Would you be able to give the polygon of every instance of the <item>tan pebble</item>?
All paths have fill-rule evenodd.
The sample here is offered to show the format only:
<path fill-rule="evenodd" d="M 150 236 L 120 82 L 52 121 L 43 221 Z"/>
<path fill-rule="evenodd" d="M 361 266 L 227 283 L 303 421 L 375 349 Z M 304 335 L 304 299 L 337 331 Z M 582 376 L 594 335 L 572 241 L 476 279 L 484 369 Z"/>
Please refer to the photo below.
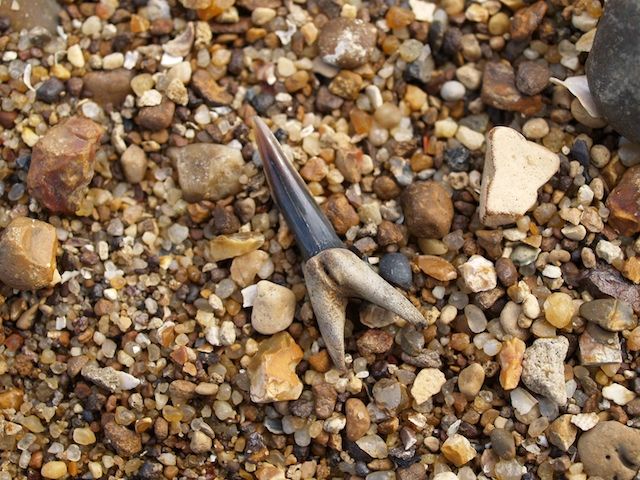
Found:
<path fill-rule="evenodd" d="M 44 464 L 41 470 L 41 474 L 44 478 L 51 479 L 59 479 L 67 475 L 68 470 L 65 462 L 61 461 L 51 461 Z"/>
<path fill-rule="evenodd" d="M 448 437 L 446 441 L 442 444 L 441 450 L 444 456 L 456 466 L 461 467 L 473 459 L 477 453 L 467 438 L 457 433 Z"/>

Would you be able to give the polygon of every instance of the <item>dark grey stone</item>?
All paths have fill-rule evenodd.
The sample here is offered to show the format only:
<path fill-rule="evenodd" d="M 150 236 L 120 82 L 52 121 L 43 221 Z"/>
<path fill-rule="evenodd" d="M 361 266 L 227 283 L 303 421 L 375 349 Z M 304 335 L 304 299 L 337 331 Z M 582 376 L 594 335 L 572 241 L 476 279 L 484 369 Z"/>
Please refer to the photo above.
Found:
<path fill-rule="evenodd" d="M 590 91 L 600 112 L 613 128 L 633 142 L 640 142 L 640 42 L 638 36 L 638 25 L 640 25 L 640 0 L 609 0 L 606 4 L 603 17 L 599 21 L 594 43 L 587 61 L 586 70 Z"/>
<path fill-rule="evenodd" d="M 379 271 L 381 276 L 390 283 L 406 289 L 410 287 L 412 283 L 412 276 L 411 267 L 409 261 L 405 255 L 401 253 L 389 253 L 382 257 L 379 264 Z"/>

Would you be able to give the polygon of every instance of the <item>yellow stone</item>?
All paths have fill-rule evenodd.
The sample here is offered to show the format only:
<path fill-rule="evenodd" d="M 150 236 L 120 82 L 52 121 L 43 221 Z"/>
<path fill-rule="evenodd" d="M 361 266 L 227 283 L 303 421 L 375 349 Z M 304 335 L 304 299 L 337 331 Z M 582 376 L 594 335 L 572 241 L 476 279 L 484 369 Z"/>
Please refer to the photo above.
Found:
<path fill-rule="evenodd" d="M 23 402 L 24 393 L 21 389 L 13 388 L 0 393 L 0 410 L 5 409 L 11 409 L 18 410 Z"/>
<path fill-rule="evenodd" d="M 498 356 L 501 369 L 499 380 L 504 390 L 511 390 L 517 387 L 519 383 L 522 371 L 522 362 L 526 346 L 524 342 L 518 338 L 513 338 L 503 342 L 499 357 Z"/>
<path fill-rule="evenodd" d="M 258 403 L 265 403 L 278 401 L 297 400 L 302 392 L 303 386 L 295 371 L 297 365 L 303 357 L 302 349 L 297 345 L 292 337 L 286 332 L 281 332 L 260 343 L 258 350 L 251 360 L 248 367 L 248 373 L 251 383 L 250 387 L 251 401 Z"/>
<path fill-rule="evenodd" d="M 443 455 L 457 467 L 461 467 L 476 457 L 476 451 L 466 437 L 456 433 L 456 434 L 449 436 L 443 444 L 441 448 Z"/>
<path fill-rule="evenodd" d="M 73 433 L 73 439 L 77 444 L 85 446 L 86 445 L 90 445 L 96 442 L 96 437 L 94 433 L 91 429 L 84 427 L 86 428 L 76 428 Z"/>
<path fill-rule="evenodd" d="M 265 241 L 263 234 L 252 232 L 243 232 L 229 235 L 220 235 L 216 237 L 209 242 L 208 256 L 208 260 L 215 262 L 222 260 L 236 257 L 258 249 Z"/>
<path fill-rule="evenodd" d="M 42 477 L 49 479 L 59 479 L 67 475 L 67 466 L 65 462 L 61 461 L 51 461 L 46 463 L 42 466 L 41 473 Z"/>
<path fill-rule="evenodd" d="M 570 324 L 572 318 L 575 312 L 575 308 L 572 299 L 567 293 L 557 292 L 552 294 L 545 300 L 544 305 L 545 317 L 548 322 L 557 328 L 563 328 Z"/>

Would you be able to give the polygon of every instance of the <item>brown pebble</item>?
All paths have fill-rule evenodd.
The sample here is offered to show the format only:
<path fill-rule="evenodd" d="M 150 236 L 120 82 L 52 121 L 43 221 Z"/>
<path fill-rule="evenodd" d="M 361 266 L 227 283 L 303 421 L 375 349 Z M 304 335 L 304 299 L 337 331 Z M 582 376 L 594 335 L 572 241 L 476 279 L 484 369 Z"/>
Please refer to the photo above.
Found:
<path fill-rule="evenodd" d="M 83 78 L 83 96 L 89 97 L 98 104 L 105 105 L 110 104 L 116 107 L 122 105 L 129 94 L 133 92 L 130 84 L 134 74 L 133 72 L 125 69 L 118 69 L 111 71 L 103 71 L 89 72 Z"/>
<path fill-rule="evenodd" d="M 104 432 L 107 439 L 118 455 L 125 457 L 130 457 L 141 451 L 142 448 L 141 439 L 135 432 L 115 423 L 113 420 L 104 425 Z"/>
<path fill-rule="evenodd" d="M 361 355 L 380 354 L 388 352 L 393 347 L 393 336 L 385 331 L 376 329 L 369 329 L 357 339 L 357 348 Z"/>
<path fill-rule="evenodd" d="M 318 418 L 323 419 L 329 418 L 333 412 L 335 407 L 338 395 L 335 388 L 331 385 L 325 382 L 321 382 L 312 386 L 315 401 L 314 405 L 315 413 Z"/>
<path fill-rule="evenodd" d="M 547 3 L 543 0 L 541 0 L 527 7 L 520 9 L 515 13 L 511 22 L 511 35 L 512 39 L 517 41 L 526 40 L 534 32 L 541 22 L 547 10 Z"/>
<path fill-rule="evenodd" d="M 532 115 L 539 111 L 542 107 L 542 101 L 539 95 L 530 97 L 522 95 L 517 89 L 515 83 L 515 74 L 512 66 L 508 62 L 488 62 L 485 67 L 483 79 L 481 98 L 486 105 L 499 109 L 518 112 L 528 115 Z"/>
<path fill-rule="evenodd" d="M 349 398 L 345 404 L 346 428 L 346 435 L 349 440 L 356 441 L 366 434 L 371 424 L 369 412 L 365 404 L 359 398 Z"/>
<path fill-rule="evenodd" d="M 78 208 L 84 197 L 86 189 L 94 175 L 94 161 L 99 142 L 104 130 L 100 125 L 84 117 L 74 116 L 48 130 L 46 134 L 38 141 L 33 150 L 31 163 L 27 178 L 27 183 L 30 194 L 49 210 L 55 213 L 73 214 Z"/>
<path fill-rule="evenodd" d="M 515 82 L 519 91 L 526 95 L 535 95 L 541 92 L 548 85 L 550 76 L 550 71 L 545 63 L 537 61 L 524 61 L 518 67 Z"/>
<path fill-rule="evenodd" d="M 366 63 L 375 47 L 377 32 L 375 26 L 360 19 L 351 19 L 343 17 L 338 17 L 328 21 L 321 30 L 318 39 L 318 46 L 320 55 L 325 62 L 340 68 L 350 69 L 358 67 Z"/>
<path fill-rule="evenodd" d="M 141 128 L 153 131 L 159 131 L 170 127 L 172 122 L 175 111 L 175 104 L 171 101 L 167 99 L 163 99 L 159 106 L 145 107 L 141 108 L 135 120 L 136 122 Z"/>
<path fill-rule="evenodd" d="M 509 287 L 513 285 L 517 282 L 518 276 L 518 272 L 513 262 L 510 258 L 501 257 L 496 261 L 495 266 L 497 275 L 500 281 L 505 287 Z"/>
<path fill-rule="evenodd" d="M 360 221 L 359 216 L 344 194 L 333 194 L 321 207 L 331 222 L 334 228 L 339 235 L 344 235 L 350 227 L 358 225 Z"/>
<path fill-rule="evenodd" d="M 414 183 L 405 189 L 401 196 L 401 204 L 405 217 L 405 221 L 410 233 L 419 238 L 435 238 L 440 239 L 449 233 L 454 214 L 452 201 L 449 194 L 441 184 L 432 181 Z"/>
<path fill-rule="evenodd" d="M 640 165 L 636 165 L 628 169 L 607 198 L 606 205 L 610 212 L 609 218 L 607 223 L 623 236 L 632 236 L 640 231 Z"/>
<path fill-rule="evenodd" d="M 225 88 L 218 85 L 213 76 L 206 70 L 199 69 L 194 72 L 191 81 L 191 85 L 197 94 L 202 97 L 209 107 L 215 107 L 228 105 L 233 101 L 233 97 Z"/>

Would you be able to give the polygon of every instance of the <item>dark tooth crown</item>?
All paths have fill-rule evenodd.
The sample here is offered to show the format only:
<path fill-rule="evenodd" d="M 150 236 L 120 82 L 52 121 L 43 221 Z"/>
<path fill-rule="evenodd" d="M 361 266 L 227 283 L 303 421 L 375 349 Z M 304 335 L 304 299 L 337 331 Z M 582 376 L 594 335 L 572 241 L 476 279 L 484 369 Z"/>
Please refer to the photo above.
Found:
<path fill-rule="evenodd" d="M 259 153 L 263 163 L 263 167 L 271 192 L 272 197 L 293 233 L 295 237 L 299 248 L 305 259 L 309 259 L 324 250 L 331 248 L 345 248 L 344 244 L 336 234 L 327 217 L 322 213 L 317 204 L 310 194 L 303 180 L 284 154 L 277 140 L 262 119 L 254 116 L 253 120 Z"/>

